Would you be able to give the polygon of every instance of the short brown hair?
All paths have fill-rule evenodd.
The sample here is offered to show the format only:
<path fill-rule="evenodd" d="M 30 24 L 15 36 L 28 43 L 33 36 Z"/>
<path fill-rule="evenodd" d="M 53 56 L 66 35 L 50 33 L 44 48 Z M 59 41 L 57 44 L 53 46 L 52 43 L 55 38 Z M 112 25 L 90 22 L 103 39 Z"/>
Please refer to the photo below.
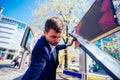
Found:
<path fill-rule="evenodd" d="M 54 29 L 57 33 L 58 31 L 58 33 L 62 31 L 64 27 L 63 24 L 63 22 L 61 21 L 62 20 L 57 17 L 53 17 L 51 18 L 50 18 L 46 21 L 45 26 L 45 30 L 47 33 L 50 29 Z"/>

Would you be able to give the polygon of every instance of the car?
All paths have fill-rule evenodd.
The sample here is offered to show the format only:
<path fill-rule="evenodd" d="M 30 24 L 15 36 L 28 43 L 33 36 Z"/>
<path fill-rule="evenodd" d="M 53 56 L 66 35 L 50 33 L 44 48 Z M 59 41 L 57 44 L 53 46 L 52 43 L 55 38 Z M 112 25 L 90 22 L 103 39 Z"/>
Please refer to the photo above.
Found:
<path fill-rule="evenodd" d="M 74 72 L 79 72 L 79 65 L 75 64 L 71 64 L 67 66 L 69 67 L 68 68 L 71 70 L 76 71 Z"/>

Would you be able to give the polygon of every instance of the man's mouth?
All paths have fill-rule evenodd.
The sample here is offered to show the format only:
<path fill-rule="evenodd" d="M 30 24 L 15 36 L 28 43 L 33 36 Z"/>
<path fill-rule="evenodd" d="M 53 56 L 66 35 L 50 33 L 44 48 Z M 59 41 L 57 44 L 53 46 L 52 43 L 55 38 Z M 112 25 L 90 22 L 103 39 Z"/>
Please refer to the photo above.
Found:
<path fill-rule="evenodd" d="M 53 47 L 54 46 L 58 45 L 58 43 L 52 43 Z"/>

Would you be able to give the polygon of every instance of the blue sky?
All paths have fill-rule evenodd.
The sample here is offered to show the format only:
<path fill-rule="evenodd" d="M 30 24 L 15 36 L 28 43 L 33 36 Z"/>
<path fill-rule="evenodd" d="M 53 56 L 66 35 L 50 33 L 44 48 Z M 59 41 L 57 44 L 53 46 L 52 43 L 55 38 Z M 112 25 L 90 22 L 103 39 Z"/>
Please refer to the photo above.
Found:
<path fill-rule="evenodd" d="M 38 1 L 42 4 L 44 4 L 44 2 L 49 1 L 51 0 L 1 0 L 0 1 L 0 7 L 4 7 L 4 9 L 2 15 L 13 18 L 17 20 L 25 22 L 29 24 L 32 22 L 33 13 L 31 12 L 34 11 L 36 8 L 37 10 L 38 2 L 36 1 Z M 95 0 L 90 0 L 93 1 Z"/>
<path fill-rule="evenodd" d="M 0 0 L 0 7 L 4 7 L 4 12 L 3 10 L 2 15 L 13 18 L 17 20 L 22 21 L 28 23 L 30 23 L 32 19 L 33 16 L 32 11 L 35 9 L 37 9 L 37 5 L 35 1 L 37 0 Z"/>

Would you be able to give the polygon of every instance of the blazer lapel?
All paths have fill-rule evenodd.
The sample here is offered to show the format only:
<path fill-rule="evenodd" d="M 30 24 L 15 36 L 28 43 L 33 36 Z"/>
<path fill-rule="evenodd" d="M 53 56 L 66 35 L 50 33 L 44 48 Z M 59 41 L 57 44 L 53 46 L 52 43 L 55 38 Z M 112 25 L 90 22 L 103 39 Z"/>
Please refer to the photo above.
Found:
<path fill-rule="evenodd" d="M 50 60 L 51 55 L 50 52 L 51 54 L 51 48 L 46 39 L 45 36 L 43 36 L 41 37 L 42 43 L 46 46 L 45 49 L 45 50 L 48 55 Z M 57 55 L 58 52 L 56 46 L 52 52 L 53 57 L 55 61 L 56 62 L 57 62 L 58 54 Z"/>
<path fill-rule="evenodd" d="M 50 46 L 47 41 L 45 37 L 46 36 L 42 36 L 41 38 L 42 42 L 45 46 L 45 48 L 44 46 L 45 50 L 49 57 L 50 57 L 50 53 L 51 49 Z"/>

